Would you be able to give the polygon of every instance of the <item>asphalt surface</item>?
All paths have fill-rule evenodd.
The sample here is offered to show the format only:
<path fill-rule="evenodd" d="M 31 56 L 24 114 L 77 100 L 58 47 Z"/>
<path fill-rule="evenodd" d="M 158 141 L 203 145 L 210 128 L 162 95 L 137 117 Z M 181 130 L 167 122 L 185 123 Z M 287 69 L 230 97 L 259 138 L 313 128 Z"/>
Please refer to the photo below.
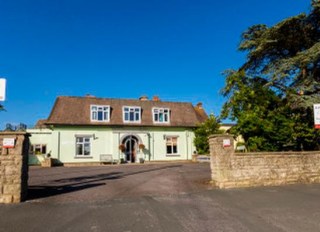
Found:
<path fill-rule="evenodd" d="M 29 174 L 29 200 L 21 204 L 7 205 L 0 205 L 0 231 L 135 231 L 253 231 L 320 231 L 320 185 L 296 185 L 280 187 L 269 187 L 226 190 L 213 189 L 208 183 L 210 176 L 210 169 L 209 164 L 198 164 L 177 163 L 173 164 L 121 165 L 95 167 L 55 168 L 31 168 Z"/>

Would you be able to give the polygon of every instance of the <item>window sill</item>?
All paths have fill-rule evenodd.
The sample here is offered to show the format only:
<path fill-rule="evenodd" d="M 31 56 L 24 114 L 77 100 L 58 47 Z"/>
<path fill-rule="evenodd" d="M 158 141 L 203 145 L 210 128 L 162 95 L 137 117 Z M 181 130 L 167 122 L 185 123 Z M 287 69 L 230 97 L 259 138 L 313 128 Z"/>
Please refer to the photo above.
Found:
<path fill-rule="evenodd" d="M 180 154 L 166 154 L 166 157 L 180 157 Z"/>
<path fill-rule="evenodd" d="M 91 159 L 94 157 L 92 156 L 76 156 L 73 158 L 78 159 Z"/>
<path fill-rule="evenodd" d="M 92 123 L 109 123 L 110 121 L 111 120 L 106 121 L 108 120 L 91 120 Z"/>

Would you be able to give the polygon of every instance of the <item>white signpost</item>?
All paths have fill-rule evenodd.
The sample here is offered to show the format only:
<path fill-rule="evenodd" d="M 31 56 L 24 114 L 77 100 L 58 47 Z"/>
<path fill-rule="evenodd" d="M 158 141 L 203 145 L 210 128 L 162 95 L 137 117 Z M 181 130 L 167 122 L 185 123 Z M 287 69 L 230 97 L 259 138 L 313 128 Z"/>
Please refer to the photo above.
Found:
<path fill-rule="evenodd" d="M 15 144 L 15 139 L 13 138 L 4 138 L 3 141 L 3 148 L 14 148 Z"/>
<path fill-rule="evenodd" d="M 0 78 L 0 101 L 5 101 L 6 87 L 6 79 Z"/>
<path fill-rule="evenodd" d="M 320 104 L 314 104 L 314 124 L 316 129 L 320 129 Z"/>
<path fill-rule="evenodd" d="M 223 147 L 230 147 L 231 146 L 231 142 L 230 139 L 224 139 L 223 142 Z"/>

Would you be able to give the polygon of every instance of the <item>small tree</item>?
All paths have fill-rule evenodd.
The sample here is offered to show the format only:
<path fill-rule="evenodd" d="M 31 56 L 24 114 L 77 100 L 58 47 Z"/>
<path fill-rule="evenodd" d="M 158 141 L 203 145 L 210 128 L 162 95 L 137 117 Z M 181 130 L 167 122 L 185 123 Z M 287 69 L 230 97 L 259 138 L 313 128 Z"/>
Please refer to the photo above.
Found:
<path fill-rule="evenodd" d="M 219 129 L 220 127 L 220 121 L 212 114 L 211 114 L 206 121 L 199 125 L 199 127 L 194 130 L 195 135 L 194 144 L 196 147 L 198 154 L 208 154 L 209 152 L 209 148 L 208 137 L 213 134 L 220 134 L 224 132 L 224 131 Z"/>

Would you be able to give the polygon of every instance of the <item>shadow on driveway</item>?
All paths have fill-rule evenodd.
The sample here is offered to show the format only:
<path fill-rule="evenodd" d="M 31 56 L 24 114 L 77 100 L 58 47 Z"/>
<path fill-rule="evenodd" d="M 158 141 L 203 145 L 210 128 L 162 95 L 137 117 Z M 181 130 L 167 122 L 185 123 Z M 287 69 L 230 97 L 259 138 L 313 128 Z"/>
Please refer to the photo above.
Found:
<path fill-rule="evenodd" d="M 120 179 L 129 176 L 151 172 L 168 169 L 181 167 L 183 165 L 172 165 L 168 166 L 150 169 L 141 170 L 127 173 L 123 172 L 113 172 L 102 174 L 90 175 L 68 178 L 66 178 L 49 181 L 47 185 L 34 185 L 28 187 L 28 195 L 27 200 L 32 200 L 49 197 L 53 196 L 72 192 L 79 191 L 90 188 L 98 187 L 99 186 L 106 185 L 106 181 Z"/>

